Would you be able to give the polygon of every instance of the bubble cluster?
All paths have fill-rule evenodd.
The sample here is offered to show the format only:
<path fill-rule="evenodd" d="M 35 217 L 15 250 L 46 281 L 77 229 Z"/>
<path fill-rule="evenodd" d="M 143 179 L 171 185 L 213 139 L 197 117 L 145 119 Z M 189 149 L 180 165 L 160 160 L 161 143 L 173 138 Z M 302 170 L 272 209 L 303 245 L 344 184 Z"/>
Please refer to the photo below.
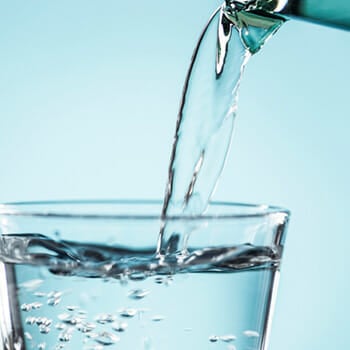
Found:
<path fill-rule="evenodd" d="M 102 313 L 104 314 L 100 314 L 95 317 L 95 321 L 100 324 L 103 324 L 112 323 L 116 320 L 116 316 L 112 314 Z"/>
<path fill-rule="evenodd" d="M 66 276 L 63 270 L 58 273 L 58 268 L 52 273 L 48 271 L 44 279 L 32 279 L 20 284 L 19 296 L 21 316 L 24 321 L 24 340 L 28 349 L 53 350 L 76 348 L 87 350 L 117 349 L 133 338 L 134 334 L 138 334 L 138 346 L 142 345 L 144 350 L 152 350 L 157 343 L 150 336 L 162 331 L 166 326 L 174 327 L 174 334 L 178 332 L 188 340 L 198 336 L 199 330 L 196 323 L 191 323 L 192 315 L 184 322 L 175 324 L 171 317 L 172 310 L 181 307 L 175 302 L 177 294 L 171 294 L 175 299 L 168 299 L 169 305 L 157 302 L 158 295 L 153 290 L 161 293 L 172 293 L 173 287 L 177 288 L 180 284 L 171 286 L 175 277 L 178 282 L 187 281 L 187 275 L 183 274 L 178 279 L 176 270 L 169 272 L 166 268 L 158 275 L 152 271 L 144 271 L 137 266 L 132 269 L 123 271 L 119 269 L 117 274 L 115 264 L 109 264 L 108 273 L 116 273 L 112 277 L 105 275 L 101 276 L 85 271 L 90 282 L 86 284 L 88 288 L 78 285 L 84 280 L 83 271 L 70 273 L 68 265 Z M 211 343 L 207 347 L 234 350 L 243 342 L 251 346 L 260 335 L 254 328 L 245 330 L 236 336 L 229 333 L 218 334 L 216 325 L 211 330 L 214 334 L 206 333 L 202 336 L 201 342 Z M 199 259 L 206 259 L 211 250 L 200 255 L 197 251 L 187 262 L 189 266 Z M 255 261 L 263 262 L 267 261 L 265 250 L 263 255 Z M 236 254 L 239 249 L 234 249 L 223 254 Z M 51 278 L 50 283 L 45 284 L 44 280 Z M 103 289 L 108 282 L 107 294 Z M 96 290 L 92 287 L 97 279 Z M 101 295 L 106 295 L 106 300 L 102 300 Z M 171 312 L 165 311 L 168 306 Z M 254 261 L 251 256 L 249 262 Z M 72 282 L 77 284 L 68 285 Z"/>
<path fill-rule="evenodd" d="M 31 303 L 28 303 L 30 304 L 24 303 L 21 305 L 21 310 L 27 312 L 34 310 L 39 309 L 41 308 L 43 304 L 39 302 L 35 302 Z"/>

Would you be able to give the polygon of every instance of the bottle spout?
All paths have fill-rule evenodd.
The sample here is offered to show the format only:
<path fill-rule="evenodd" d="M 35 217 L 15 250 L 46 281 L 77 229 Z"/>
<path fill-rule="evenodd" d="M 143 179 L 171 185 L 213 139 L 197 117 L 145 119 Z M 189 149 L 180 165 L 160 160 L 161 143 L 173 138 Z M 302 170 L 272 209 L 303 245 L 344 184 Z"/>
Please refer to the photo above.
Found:
<path fill-rule="evenodd" d="M 295 18 L 317 23 L 324 25 L 350 30 L 350 0 L 228 0 L 225 2 L 231 6 L 235 6 L 239 9 L 243 7 L 247 11 L 261 11 L 283 15 L 289 18 Z"/>

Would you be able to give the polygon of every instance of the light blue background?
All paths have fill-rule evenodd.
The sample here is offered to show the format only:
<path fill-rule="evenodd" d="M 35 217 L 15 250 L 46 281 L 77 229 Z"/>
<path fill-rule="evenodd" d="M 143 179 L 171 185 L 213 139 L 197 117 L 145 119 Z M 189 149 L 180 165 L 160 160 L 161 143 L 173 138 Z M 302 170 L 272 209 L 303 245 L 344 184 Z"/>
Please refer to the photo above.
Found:
<path fill-rule="evenodd" d="M 199 0 L 172 2 L 156 1 L 136 3 L 129 1 L 38 1 L 0 0 L 0 201 L 82 198 L 99 198 L 162 197 L 179 99 L 185 74 L 194 45 L 201 29 L 218 2 Z M 289 230 L 271 342 L 271 350 L 345 349 L 349 347 L 349 264 L 347 248 L 350 243 L 348 224 L 350 124 L 349 111 L 349 81 L 350 33 L 296 21 L 289 21 L 247 66 L 240 93 L 239 114 L 232 151 L 216 194 L 215 199 L 277 204 L 290 208 L 293 214 Z"/>

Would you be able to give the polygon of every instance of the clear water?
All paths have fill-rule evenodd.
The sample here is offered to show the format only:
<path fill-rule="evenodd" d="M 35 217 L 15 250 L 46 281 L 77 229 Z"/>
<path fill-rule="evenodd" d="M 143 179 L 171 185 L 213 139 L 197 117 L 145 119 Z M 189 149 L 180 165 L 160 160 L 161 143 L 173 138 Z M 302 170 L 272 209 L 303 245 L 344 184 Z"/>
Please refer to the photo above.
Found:
<path fill-rule="evenodd" d="M 255 12 L 259 2 L 249 1 L 249 5 L 244 5 L 239 1 L 228 1 L 215 12 L 202 32 L 193 56 L 186 79 L 178 117 L 168 174 L 168 180 L 163 209 L 163 215 L 171 215 L 182 214 L 199 215 L 205 212 L 209 201 L 212 196 L 225 163 L 230 146 L 236 117 L 237 107 L 238 91 L 243 71 L 250 57 L 259 51 L 263 45 L 276 31 L 282 24 L 284 20 L 274 15 Z M 166 253 L 167 243 L 177 228 L 172 226 L 163 226 L 161 230 L 159 242 L 159 253 Z"/>
<path fill-rule="evenodd" d="M 10 329 L 15 330 L 5 339 L 0 339 L 3 349 L 95 349 L 133 349 L 152 350 L 199 349 L 262 350 L 267 340 L 262 336 L 269 325 L 269 314 L 278 275 L 280 252 L 266 247 L 258 247 L 247 244 L 238 246 L 200 249 L 189 247 L 184 251 L 177 248 L 176 232 L 189 231 L 188 226 L 164 225 L 161 229 L 158 246 L 146 251 L 137 251 L 113 246 L 82 245 L 78 242 L 53 241 L 41 235 L 3 236 L 0 248 L 0 300 L 2 316 L 0 323 L 2 336 Z M 284 21 L 274 16 L 258 14 L 234 1 L 230 1 L 215 12 L 200 37 L 187 76 L 178 117 L 163 211 L 163 215 L 186 214 L 203 214 L 222 170 L 231 141 L 237 106 L 237 92 L 243 70 L 250 56 L 256 53 Z"/>
<path fill-rule="evenodd" d="M 12 312 L 9 317 L 15 325 L 17 349 L 140 349 L 144 350 L 157 349 L 195 349 L 260 350 L 266 340 L 262 336 L 267 326 L 269 306 L 276 283 L 280 258 L 280 252 L 264 247 L 257 247 L 247 244 L 228 248 L 198 249 L 190 248 L 187 255 L 176 255 L 166 261 L 158 259 L 151 250 L 133 252 L 124 248 L 90 245 L 83 245 L 77 242 L 55 242 L 43 236 L 28 235 L 24 236 L 6 236 L 1 249 L 1 266 L 7 274 L 0 274 L 1 278 L 15 282 L 17 288 L 9 291 L 8 299 L 2 296 L 2 310 L 12 304 Z"/>

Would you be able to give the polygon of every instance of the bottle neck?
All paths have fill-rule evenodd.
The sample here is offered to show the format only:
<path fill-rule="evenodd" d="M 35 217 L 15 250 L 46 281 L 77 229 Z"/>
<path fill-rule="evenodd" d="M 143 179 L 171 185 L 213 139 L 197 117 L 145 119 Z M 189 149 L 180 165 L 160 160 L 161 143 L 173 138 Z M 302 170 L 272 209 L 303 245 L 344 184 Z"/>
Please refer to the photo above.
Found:
<path fill-rule="evenodd" d="M 330 26 L 332 26 L 350 30 L 350 0 L 226 0 L 226 4 L 231 7 L 248 11 L 261 11 L 269 13 L 281 14 L 287 17 L 293 18 L 297 18 Z"/>
<path fill-rule="evenodd" d="M 281 4 L 279 13 L 292 17 L 296 17 L 302 19 L 330 26 L 332 26 L 350 30 L 350 0 L 281 0 L 277 0 L 277 4 Z"/>

